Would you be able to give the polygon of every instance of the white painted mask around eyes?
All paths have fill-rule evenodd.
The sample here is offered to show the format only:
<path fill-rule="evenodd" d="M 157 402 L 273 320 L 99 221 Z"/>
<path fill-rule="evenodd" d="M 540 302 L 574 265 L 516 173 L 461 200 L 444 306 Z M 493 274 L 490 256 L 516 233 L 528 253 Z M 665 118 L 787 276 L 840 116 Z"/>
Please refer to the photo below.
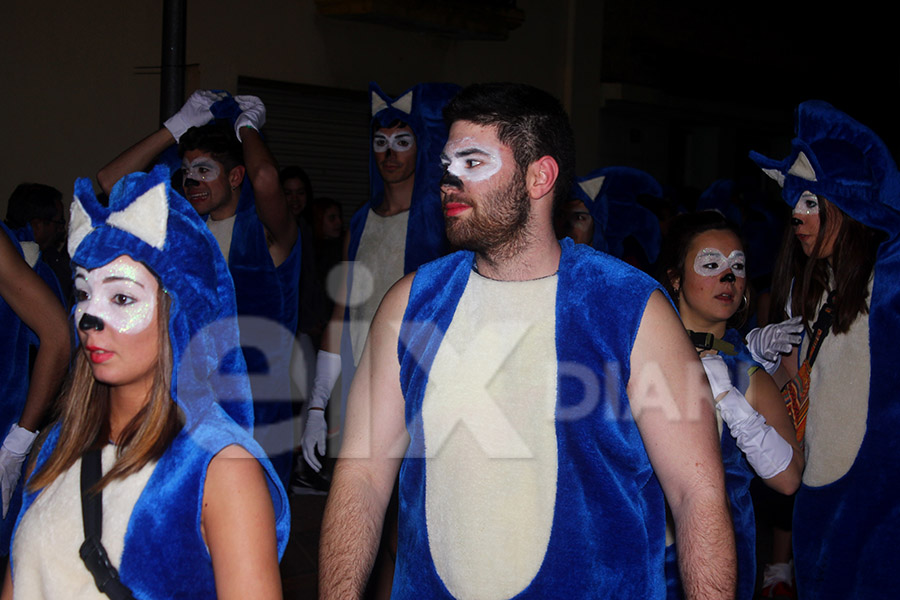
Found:
<path fill-rule="evenodd" d="M 694 271 L 699 275 L 708 277 L 717 276 L 729 270 L 737 277 L 745 277 L 745 256 L 743 252 L 738 250 L 733 250 L 727 258 L 722 252 L 714 248 L 705 248 L 700 250 L 695 258 L 693 266 Z"/>
<path fill-rule="evenodd" d="M 217 179 L 220 173 L 220 166 L 213 160 L 206 157 L 199 157 L 190 162 L 184 161 L 182 164 L 182 181 L 189 179 L 196 181 L 211 181 Z"/>
<path fill-rule="evenodd" d="M 120 256 L 106 265 L 89 271 L 81 267 L 76 268 L 74 284 L 76 292 L 75 324 L 79 324 L 85 312 L 102 320 L 105 325 L 122 334 L 135 334 L 141 332 L 150 324 L 157 309 L 158 282 L 146 267 L 126 256 Z"/>
<path fill-rule="evenodd" d="M 380 153 L 386 152 L 389 149 L 395 152 L 404 152 L 414 150 L 416 146 L 414 135 L 407 131 L 394 132 L 388 135 L 380 132 L 376 132 L 373 137 L 373 151 Z"/>
<path fill-rule="evenodd" d="M 819 201 L 816 195 L 808 191 L 804 191 L 801 195 L 793 209 L 793 214 L 810 215 L 819 215 Z"/>
<path fill-rule="evenodd" d="M 499 148 L 486 144 L 477 143 L 474 138 L 468 137 L 450 142 L 445 146 L 444 151 L 441 155 L 441 162 L 444 169 L 463 181 L 476 182 L 487 180 L 502 169 L 502 162 Z"/>

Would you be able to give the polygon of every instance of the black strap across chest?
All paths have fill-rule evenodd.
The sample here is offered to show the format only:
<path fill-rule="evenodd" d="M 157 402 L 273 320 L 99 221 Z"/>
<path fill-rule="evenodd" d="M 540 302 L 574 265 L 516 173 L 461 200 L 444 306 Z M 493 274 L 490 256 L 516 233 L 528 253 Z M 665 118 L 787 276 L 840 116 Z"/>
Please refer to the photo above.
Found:
<path fill-rule="evenodd" d="M 79 553 L 87 568 L 91 573 L 99 590 L 113 600 L 135 600 L 130 589 L 121 582 L 117 570 L 111 563 L 102 542 L 102 490 L 95 493 L 88 492 L 102 478 L 101 449 L 91 449 L 82 456 L 80 480 L 83 523 L 85 540 L 79 549 Z"/>

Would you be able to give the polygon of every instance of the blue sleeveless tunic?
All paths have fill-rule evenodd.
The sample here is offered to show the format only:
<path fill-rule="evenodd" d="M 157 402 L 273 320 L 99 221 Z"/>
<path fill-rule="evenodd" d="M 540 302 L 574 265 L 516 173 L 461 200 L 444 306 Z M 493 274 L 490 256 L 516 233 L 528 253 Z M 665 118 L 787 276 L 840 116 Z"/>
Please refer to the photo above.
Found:
<path fill-rule="evenodd" d="M 663 496 L 631 413 L 625 389 L 629 379 L 631 349 L 649 296 L 659 285 L 642 273 L 613 258 L 563 239 L 556 295 L 556 359 L 559 363 L 555 425 L 558 457 L 557 485 L 551 532 L 544 559 L 535 577 L 515 598 L 602 598 L 607 597 L 664 598 L 665 513 Z M 424 435 L 421 410 L 433 360 L 468 281 L 474 258 L 472 252 L 459 252 L 420 268 L 414 279 L 398 347 L 407 426 L 411 441 L 400 471 L 400 524 L 398 553 L 392 597 L 397 599 L 452 598 L 436 570 L 430 548 L 425 512 L 425 488 L 429 463 L 424 454 Z M 598 386 L 585 390 L 580 379 L 572 376 L 573 366 L 589 368 L 597 378 Z"/>

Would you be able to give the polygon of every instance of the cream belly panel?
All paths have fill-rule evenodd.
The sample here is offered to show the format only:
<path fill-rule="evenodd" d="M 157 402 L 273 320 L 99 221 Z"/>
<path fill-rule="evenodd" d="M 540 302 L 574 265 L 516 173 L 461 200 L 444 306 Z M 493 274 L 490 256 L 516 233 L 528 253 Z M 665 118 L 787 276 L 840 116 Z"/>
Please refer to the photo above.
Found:
<path fill-rule="evenodd" d="M 806 464 L 802 481 L 809 486 L 821 486 L 834 482 L 848 472 L 855 460 L 866 432 L 870 378 L 869 327 L 868 315 L 859 315 L 846 334 L 835 335 L 832 331 L 823 341 L 810 375 L 810 390 L 805 439 Z M 805 356 L 808 339 L 804 339 L 801 356 Z"/>
<path fill-rule="evenodd" d="M 392 285 L 404 275 L 405 249 L 409 211 L 386 217 L 380 216 L 370 209 L 360 241 L 353 268 L 353 283 L 348 301 L 350 322 L 349 327 L 355 366 L 359 363 L 372 319 L 383 297 Z"/>
<path fill-rule="evenodd" d="M 32 600 L 63 598 L 83 600 L 108 600 L 107 596 L 101 593 L 79 555 L 79 549 L 84 540 L 80 495 L 80 479 L 81 459 L 40 493 L 21 521 L 14 541 L 13 552 L 15 565 L 14 580 L 14 597 Z M 113 481 L 102 492 L 102 542 L 114 567 L 119 567 L 123 553 L 125 536 L 132 510 L 157 464 L 153 461 L 131 476 Z M 115 458 L 115 446 L 107 445 L 102 452 L 102 465 L 104 474 L 113 466 Z"/>
<path fill-rule="evenodd" d="M 557 394 L 557 369 L 555 332 L 556 276 L 525 282 L 497 282 L 472 274 L 434 361 L 425 393 L 422 412 L 426 458 L 426 518 L 430 548 L 438 574 L 455 598 L 506 599 L 522 591 L 539 571 L 549 542 L 554 513 L 557 476 L 557 443 L 554 417 Z"/>

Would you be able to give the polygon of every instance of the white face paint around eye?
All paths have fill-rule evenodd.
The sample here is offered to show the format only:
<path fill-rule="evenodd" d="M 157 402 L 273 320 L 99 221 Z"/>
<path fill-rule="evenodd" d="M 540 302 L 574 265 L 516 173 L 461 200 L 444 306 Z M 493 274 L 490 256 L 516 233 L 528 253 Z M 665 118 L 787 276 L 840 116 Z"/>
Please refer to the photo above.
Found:
<path fill-rule="evenodd" d="M 819 215 L 819 201 L 816 195 L 808 191 L 804 191 L 801 195 L 796 204 L 793 210 L 793 214 L 812 215 Z"/>
<path fill-rule="evenodd" d="M 463 181 L 476 182 L 487 180 L 501 170 L 502 164 L 500 149 L 489 144 L 477 143 L 472 137 L 467 137 L 447 143 L 441 156 L 442 166 L 450 173 Z"/>
<path fill-rule="evenodd" d="M 211 181 L 217 179 L 220 173 L 220 168 L 217 162 L 210 158 L 201 156 L 189 162 L 185 159 L 182 164 L 182 181 L 189 179 L 197 181 Z"/>
<path fill-rule="evenodd" d="M 387 135 L 381 132 L 376 132 L 373 137 L 373 151 L 380 153 L 385 152 L 389 149 L 395 152 L 404 152 L 414 150 L 416 146 L 415 141 L 415 136 L 411 133 L 407 131 L 399 131 Z"/>
<path fill-rule="evenodd" d="M 78 324 L 85 313 L 89 314 L 102 320 L 105 325 L 122 334 L 135 334 L 141 332 L 150 324 L 157 309 L 158 282 L 146 267 L 126 256 L 121 256 L 103 266 L 89 271 L 81 267 L 77 267 L 74 282 L 76 293 L 75 323 Z"/>
<path fill-rule="evenodd" d="M 729 270 L 737 277 L 745 277 L 745 254 L 741 251 L 735 250 L 726 258 L 720 250 L 713 248 L 705 248 L 700 250 L 694 260 L 693 269 L 698 275 L 711 277 L 717 276 Z"/>

